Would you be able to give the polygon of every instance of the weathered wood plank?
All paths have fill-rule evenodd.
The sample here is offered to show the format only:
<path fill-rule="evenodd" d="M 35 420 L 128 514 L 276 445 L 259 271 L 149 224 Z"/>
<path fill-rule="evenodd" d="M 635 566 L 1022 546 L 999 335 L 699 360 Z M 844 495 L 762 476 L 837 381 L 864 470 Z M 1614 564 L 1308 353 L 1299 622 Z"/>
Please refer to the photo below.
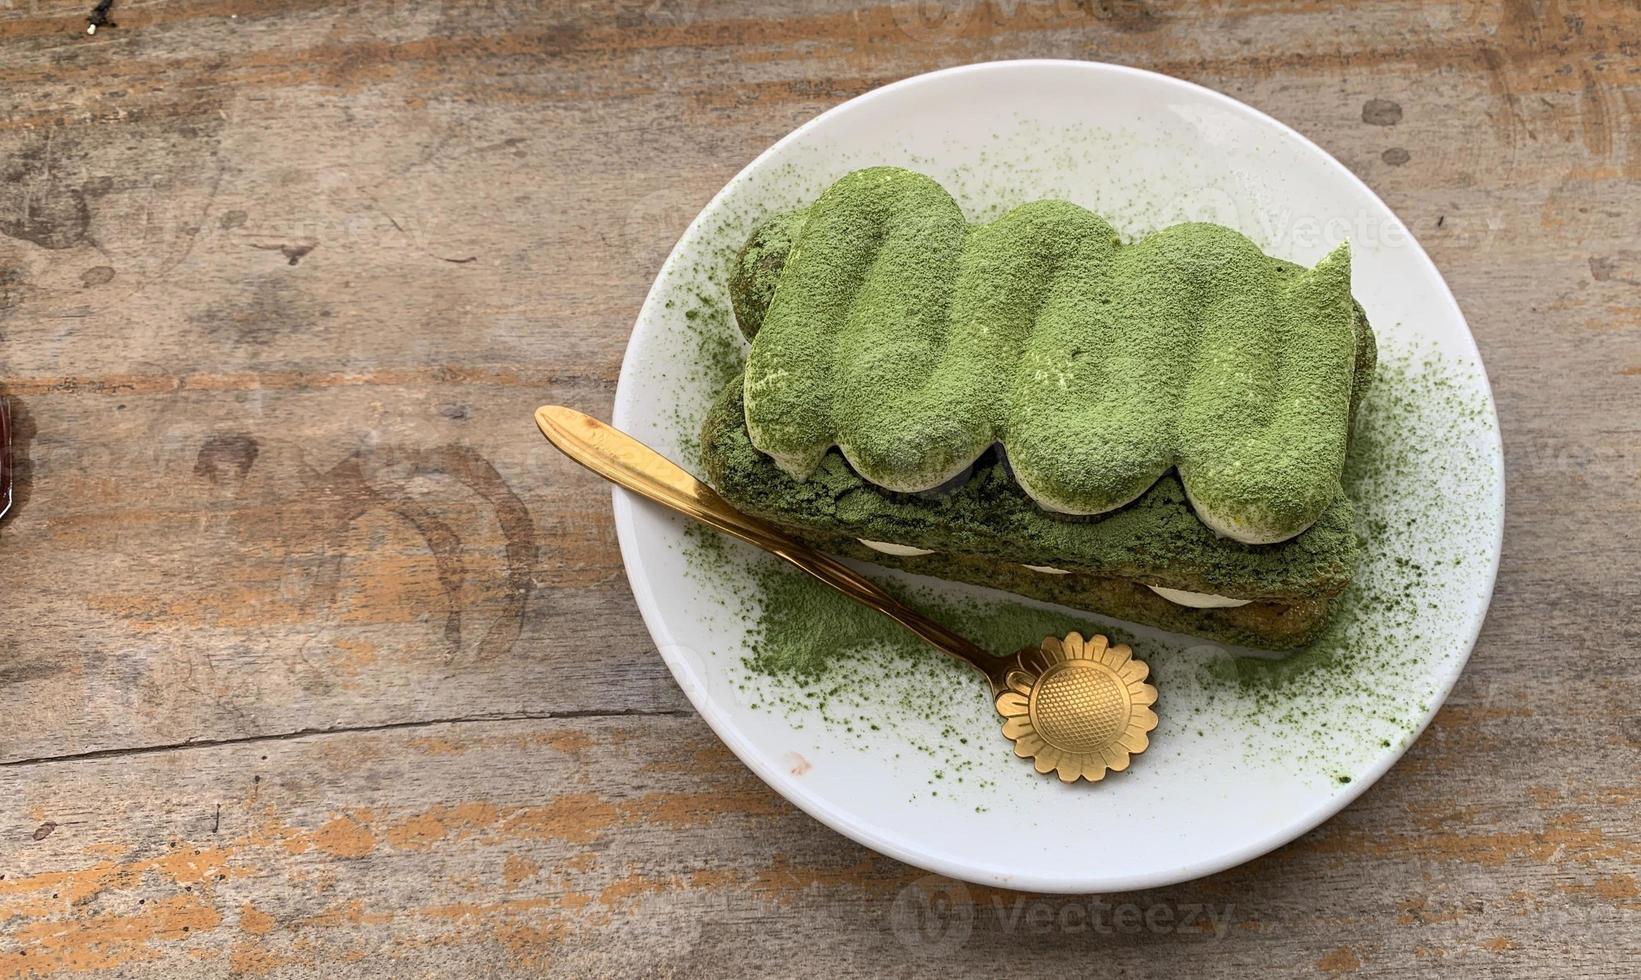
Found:
<path fill-rule="evenodd" d="M 549 396 L 604 411 L 630 317 L 666 245 L 727 172 L 797 118 L 878 80 L 858 52 L 888 48 L 908 71 L 980 44 L 1024 44 L 1016 53 L 1056 54 L 1087 33 L 1234 92 L 1307 128 L 1375 183 L 1426 239 L 1470 310 L 1496 378 L 1508 432 L 1530 451 L 1511 456 L 1512 531 L 1560 543 L 1520 569 L 1527 582 L 1612 595 L 1611 566 L 1636 567 L 1626 541 L 1560 504 L 1569 477 L 1611 482 L 1591 505 L 1633 511 L 1635 426 L 1620 423 L 1634 387 L 1635 318 L 1625 316 L 1636 263 L 1623 189 L 1633 186 L 1632 79 L 1613 69 L 1624 20 L 1591 13 L 1577 32 L 1478 9 L 1435 5 L 1379 15 L 1344 55 L 1332 31 L 1363 14 L 1218 8 L 1149 17 L 1036 5 L 979 7 L 929 26 L 896 8 L 799 14 L 768 24 L 700 8 L 593 19 L 569 10 L 524 22 L 486 6 L 404 18 L 387 39 L 359 12 L 295 6 L 272 18 L 227 5 L 133 6 L 113 41 L 68 48 L 51 16 L 11 20 L 7 87 L 25 92 L 0 133 L 15 178 L 5 193 L 32 216 L 0 245 L 9 283 L 0 365 L 38 436 L 26 452 L 42 486 L 3 533 L 10 553 L 0 583 L 20 621 L 46 624 L 7 668 L 31 680 L 0 693 L 18 726 L 0 742 L 0 757 L 24 758 L 155 742 L 156 732 L 223 737 L 328 726 L 353 697 L 379 707 L 370 720 L 467 716 L 460 704 L 527 713 L 594 706 L 577 686 L 510 683 L 545 658 L 573 658 L 551 641 L 556 624 L 607 614 L 619 641 L 642 637 L 621 584 L 606 513 L 580 505 L 592 484 L 515 432 L 526 409 Z M 526 638 L 517 654 L 490 643 L 500 662 L 489 681 L 438 679 L 449 650 L 428 644 L 454 579 L 402 513 L 357 482 L 319 524 L 366 538 L 384 529 L 335 523 L 348 516 L 396 528 L 401 546 L 378 563 L 361 595 L 331 595 L 344 554 L 315 557 L 304 512 L 317 484 L 368 446 L 371 459 L 491 469 L 532 518 L 537 562 L 508 566 L 494 502 L 426 495 L 449 540 L 482 552 L 466 586 L 484 591 L 444 610 Z M 420 665 L 365 671 L 335 697 L 314 697 L 315 664 L 360 657 L 363 642 Z M 188 685 L 227 664 L 249 668 L 272 688 L 228 708 Z M 679 706 L 657 664 L 619 666 L 623 695 Z M 1586 380 L 1576 403 L 1538 377 L 1545 362 Z M 842 49 L 793 54 L 794 35 L 837 31 Z M 161 696 L 128 710 L 137 670 L 110 667 L 135 660 Z M 1458 52 L 1470 40 L 1509 55 L 1497 65 Z M 1201 60 L 1184 67 L 1166 37 L 1191 38 Z M 849 91 L 790 86 L 821 74 Z M 525 601 L 497 599 L 528 577 Z M 515 520 L 515 561 L 531 533 Z M 1536 138 L 1558 119 L 1563 139 Z"/>
<path fill-rule="evenodd" d="M 1111 974 L 1324 970 L 1356 962 L 1368 974 L 1401 975 L 1439 965 L 1468 971 L 1621 977 L 1641 952 L 1634 871 L 1641 843 L 1631 823 L 1637 792 L 1600 789 L 1598 766 L 1522 779 L 1525 806 L 1499 807 L 1496 781 L 1474 771 L 1474 758 L 1518 743 L 1526 708 L 1458 704 L 1380 787 L 1318 832 L 1263 860 L 1198 883 L 1120 896 L 1041 898 L 969 887 L 956 892 L 969 934 L 917 940 L 906 928 L 920 874 L 817 828 L 748 774 L 694 716 L 463 724 L 297 738 L 0 769 L 0 833 L 9 854 L 0 881 L 0 976 L 130 970 L 174 977 L 243 974 L 352 976 L 698 974 L 813 973 L 879 977 L 886 962 L 969 975 L 1074 973 L 1094 955 Z"/>

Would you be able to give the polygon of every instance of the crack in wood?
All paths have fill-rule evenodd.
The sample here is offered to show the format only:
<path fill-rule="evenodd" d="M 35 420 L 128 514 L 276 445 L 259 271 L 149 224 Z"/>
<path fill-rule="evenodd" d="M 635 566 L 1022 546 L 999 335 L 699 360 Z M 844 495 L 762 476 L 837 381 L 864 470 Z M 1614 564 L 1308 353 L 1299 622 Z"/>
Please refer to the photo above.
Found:
<path fill-rule="evenodd" d="M 163 744 L 100 749 L 55 756 L 45 756 L 0 762 L 1 769 L 157 754 L 167 752 L 297 740 L 309 738 L 372 733 L 453 725 L 490 724 L 520 721 L 551 721 L 616 718 L 675 718 L 694 717 L 695 711 L 686 709 L 633 709 L 608 710 L 584 709 L 535 713 L 512 713 L 439 718 L 369 725 L 303 729 L 222 739 L 202 739 Z"/>

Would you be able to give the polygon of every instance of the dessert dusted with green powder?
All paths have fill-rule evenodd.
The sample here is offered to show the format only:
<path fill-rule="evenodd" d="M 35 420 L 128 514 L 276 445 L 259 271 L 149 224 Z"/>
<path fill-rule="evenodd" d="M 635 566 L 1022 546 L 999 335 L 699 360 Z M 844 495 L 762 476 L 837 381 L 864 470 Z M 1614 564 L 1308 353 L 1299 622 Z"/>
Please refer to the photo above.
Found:
<path fill-rule="evenodd" d="M 752 345 L 745 374 L 724 391 L 702 431 L 703 457 L 714 485 L 738 507 L 788 527 L 821 547 L 928 574 L 974 582 L 1239 644 L 1288 649 L 1316 636 L 1352 574 L 1358 544 L 1340 478 L 1354 414 L 1372 373 L 1375 347 L 1365 316 L 1349 295 L 1349 253 L 1342 247 L 1309 270 L 1267 256 L 1237 232 L 1210 224 L 1178 225 L 1125 246 L 1105 220 L 1071 203 L 1050 201 L 1024 205 L 987 224 L 969 224 L 951 196 L 928 177 L 896 168 L 871 168 L 836 181 L 812 206 L 766 220 L 738 255 L 730 279 L 736 318 Z"/>
<path fill-rule="evenodd" d="M 1104 515 L 1076 520 L 1046 512 L 1022 492 L 1000 461 L 985 459 L 963 485 L 937 495 L 888 494 L 861 479 L 836 452 L 827 454 L 807 481 L 790 477 L 751 444 L 741 407 L 740 378 L 727 385 L 702 427 L 702 451 L 711 484 L 739 509 L 781 525 L 824 550 L 932 576 L 980 584 L 1239 645 L 1283 649 L 1305 644 L 1324 628 L 1333 598 L 1348 585 L 1358 549 L 1351 505 L 1341 496 L 1305 534 L 1275 545 L 1253 546 L 1218 537 L 1194 516 L 1177 479 L 1166 475 L 1131 505 Z M 1199 594 L 1243 597 L 1245 603 L 1225 608 L 1191 608 L 1163 599 L 1151 586 Z M 907 543 L 929 554 L 885 555 L 863 541 Z"/>
<path fill-rule="evenodd" d="M 805 211 L 779 218 L 754 237 L 743 256 L 736 312 L 754 336 L 745 379 L 746 418 L 753 442 L 789 473 L 803 479 L 835 445 L 866 480 L 889 491 L 928 491 L 958 475 L 994 444 L 1002 444 L 1020 486 L 1047 509 L 1073 514 L 1103 514 L 1137 498 L 1168 470 L 1176 470 L 1200 518 L 1222 534 L 1255 544 L 1288 539 L 1308 527 L 1337 496 L 1361 356 L 1371 358 L 1367 331 L 1350 296 L 1348 252 L 1342 247 L 1309 271 L 1267 257 L 1239 233 L 1211 224 L 1182 224 L 1125 247 L 1105 220 L 1073 204 L 1051 201 L 1024 205 L 985 225 L 968 225 L 955 200 L 930 178 L 898 168 L 871 168 L 841 178 Z"/>

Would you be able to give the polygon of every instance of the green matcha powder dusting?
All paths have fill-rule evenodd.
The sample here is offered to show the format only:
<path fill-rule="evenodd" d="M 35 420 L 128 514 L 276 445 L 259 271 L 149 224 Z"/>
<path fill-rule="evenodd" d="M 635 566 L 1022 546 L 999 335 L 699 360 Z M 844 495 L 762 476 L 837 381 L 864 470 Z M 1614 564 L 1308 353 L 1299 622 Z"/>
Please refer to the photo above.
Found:
<path fill-rule="evenodd" d="M 1284 541 L 1308 527 L 1337 496 L 1351 408 L 1372 368 L 1372 336 L 1351 297 L 1348 248 L 1341 246 L 1311 270 L 1269 258 L 1235 230 L 1208 223 L 1178 224 L 1125 247 L 1104 219 L 1068 201 L 1037 201 L 985 224 L 969 224 L 957 202 L 935 180 L 906 169 L 876 166 L 846 175 L 803 212 L 778 215 L 754 233 L 731 278 L 736 313 L 752 343 L 745 380 L 745 415 L 753 443 L 795 477 L 807 478 L 833 444 L 844 448 L 854 468 L 873 483 L 900 492 L 932 489 L 1000 442 L 1021 484 L 1054 509 L 1077 514 L 1103 513 L 1133 500 L 1170 470 L 1176 470 L 1204 520 L 1245 541 Z"/>

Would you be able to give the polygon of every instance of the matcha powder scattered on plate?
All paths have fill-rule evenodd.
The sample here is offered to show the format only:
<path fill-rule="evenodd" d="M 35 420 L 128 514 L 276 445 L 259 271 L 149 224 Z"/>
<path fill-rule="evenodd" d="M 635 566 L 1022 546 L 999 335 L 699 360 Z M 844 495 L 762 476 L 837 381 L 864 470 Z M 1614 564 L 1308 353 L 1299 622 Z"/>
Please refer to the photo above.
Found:
<path fill-rule="evenodd" d="M 1190 740 L 1210 739 L 1216 764 L 1267 765 L 1309 774 L 1317 784 L 1343 785 L 1388 748 L 1405 743 L 1439 693 L 1436 680 L 1465 650 L 1454 638 L 1489 555 L 1489 512 L 1497 477 L 1486 445 L 1493 420 L 1471 366 L 1410 344 L 1401 329 L 1383 333 L 1377 380 L 1361 407 L 1345 475 L 1346 490 L 1356 503 L 1363 558 L 1322 640 L 1280 659 L 1264 659 L 1191 638 L 1117 624 L 997 592 L 874 570 L 871 574 L 908 601 L 999 655 L 1065 631 L 1104 632 L 1149 663 L 1162 697 L 1151 760 Z M 690 575 L 723 604 L 717 621 L 725 639 L 717 665 L 741 698 L 759 710 L 778 712 L 798 731 L 813 725 L 864 736 L 851 744 L 910 766 L 912 797 L 937 797 L 950 782 L 988 785 L 1006 763 L 986 689 L 973 672 L 931 650 L 888 619 L 850 602 L 780 562 L 693 525 L 684 538 Z M 705 247 L 668 285 L 668 317 L 683 357 L 660 370 L 680 391 L 672 419 L 679 462 L 700 472 L 698 430 L 710 396 L 742 368 L 745 348 L 729 307 L 724 275 L 736 250 L 767 213 L 733 212 L 703 231 Z M 788 171 L 774 176 L 782 200 L 813 200 L 821 175 Z"/>

